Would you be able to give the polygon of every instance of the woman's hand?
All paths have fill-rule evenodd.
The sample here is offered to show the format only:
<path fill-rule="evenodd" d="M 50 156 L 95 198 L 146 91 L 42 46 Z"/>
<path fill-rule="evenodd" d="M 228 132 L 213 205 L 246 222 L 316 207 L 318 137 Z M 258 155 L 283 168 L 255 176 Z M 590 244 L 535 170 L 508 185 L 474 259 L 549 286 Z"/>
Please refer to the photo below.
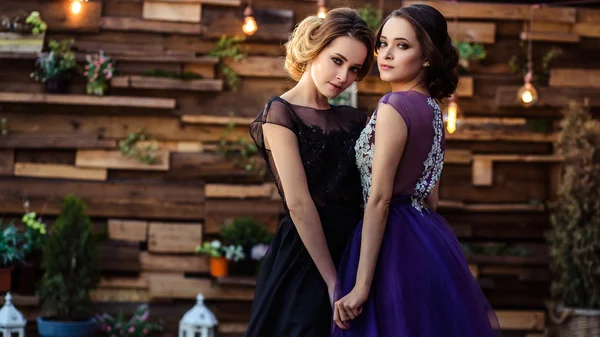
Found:
<path fill-rule="evenodd" d="M 334 321 L 338 327 L 345 330 L 349 327 L 345 324 L 354 319 L 361 314 L 363 305 L 366 301 L 368 297 L 369 293 L 368 289 L 359 288 L 355 287 L 351 292 L 344 297 L 334 303 Z"/>

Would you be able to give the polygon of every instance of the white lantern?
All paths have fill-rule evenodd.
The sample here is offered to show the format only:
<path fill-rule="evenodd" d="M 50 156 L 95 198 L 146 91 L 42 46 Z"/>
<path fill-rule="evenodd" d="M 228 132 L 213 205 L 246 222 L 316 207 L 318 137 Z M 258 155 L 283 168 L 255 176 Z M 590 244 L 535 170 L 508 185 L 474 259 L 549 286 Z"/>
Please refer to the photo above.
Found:
<path fill-rule="evenodd" d="M 197 304 L 185 314 L 180 321 L 179 326 L 179 337 L 215 337 L 215 327 L 218 323 L 218 322 L 215 316 L 204 304 L 204 297 L 200 292 L 197 296 Z"/>
<path fill-rule="evenodd" d="M 27 322 L 24 318 L 22 314 L 15 308 L 12 302 L 12 297 L 10 293 L 6 293 L 4 306 L 0 310 L 0 330 L 2 333 L 2 337 L 11 337 L 16 334 L 20 337 L 25 337 L 25 327 Z"/>

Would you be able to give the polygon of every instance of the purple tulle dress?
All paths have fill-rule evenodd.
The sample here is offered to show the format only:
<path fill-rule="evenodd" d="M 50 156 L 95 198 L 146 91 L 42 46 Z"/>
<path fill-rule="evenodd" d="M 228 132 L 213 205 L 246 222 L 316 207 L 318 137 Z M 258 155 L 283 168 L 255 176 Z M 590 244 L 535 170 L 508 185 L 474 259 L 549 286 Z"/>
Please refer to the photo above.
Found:
<path fill-rule="evenodd" d="M 443 165 L 445 136 L 441 111 L 436 102 L 430 97 L 414 91 L 388 93 L 379 101 L 393 106 L 400 114 L 408 127 L 407 142 L 395 176 L 392 201 L 369 297 L 363 307 L 362 313 L 354 320 L 350 321 L 348 331 L 332 326 L 332 337 L 495 337 L 501 335 L 497 318 L 468 267 L 462 248 L 446 221 L 434 211 L 426 209 L 425 199 L 432 191 L 439 179 Z M 361 221 L 349 242 L 338 269 L 338 282 L 335 295 L 336 301 L 350 292 L 355 284 L 360 252 L 362 227 Z M 356 143 L 356 160 L 360 171 L 365 203 L 369 196 L 377 112 L 376 110 Z"/>

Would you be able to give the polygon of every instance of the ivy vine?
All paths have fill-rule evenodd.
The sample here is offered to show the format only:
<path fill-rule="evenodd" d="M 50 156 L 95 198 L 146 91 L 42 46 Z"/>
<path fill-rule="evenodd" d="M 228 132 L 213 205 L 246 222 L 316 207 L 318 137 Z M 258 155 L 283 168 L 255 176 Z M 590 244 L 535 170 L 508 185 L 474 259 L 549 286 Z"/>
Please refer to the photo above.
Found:
<path fill-rule="evenodd" d="M 137 131 L 129 134 L 129 137 L 119 143 L 119 151 L 125 156 L 136 160 L 144 164 L 153 165 L 161 163 L 157 153 L 158 148 L 155 142 L 153 142 L 154 138 L 143 131 Z M 150 144 L 143 145 L 137 144 L 140 142 L 145 142 L 150 140 Z"/>

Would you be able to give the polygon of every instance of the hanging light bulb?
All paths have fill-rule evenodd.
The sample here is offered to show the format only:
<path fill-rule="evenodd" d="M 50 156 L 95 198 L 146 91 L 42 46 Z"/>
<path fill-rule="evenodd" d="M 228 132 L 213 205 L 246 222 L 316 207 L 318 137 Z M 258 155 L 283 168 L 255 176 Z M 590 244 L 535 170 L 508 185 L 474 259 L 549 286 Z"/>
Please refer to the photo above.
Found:
<path fill-rule="evenodd" d="M 326 17 L 328 11 L 325 5 L 325 0 L 319 0 L 317 5 L 318 7 L 317 13 L 317 17 L 323 19 Z"/>
<path fill-rule="evenodd" d="M 253 16 L 253 11 L 251 7 L 251 1 L 249 1 L 247 6 L 244 12 L 245 19 L 243 24 L 242 29 L 245 34 L 250 36 L 254 34 L 257 30 L 258 28 L 257 23 L 254 17 Z"/>
<path fill-rule="evenodd" d="M 524 84 L 517 92 L 517 96 L 516 98 L 520 105 L 527 108 L 532 106 L 536 104 L 538 100 L 538 94 L 536 89 L 531 82 L 533 78 L 532 53 L 532 36 L 533 14 L 535 9 L 538 8 L 536 5 L 532 5 L 530 11 L 530 20 L 528 30 L 529 30 L 528 39 L 528 64 L 527 62 L 528 71 L 524 78 Z"/>
<path fill-rule="evenodd" d="M 443 118 L 446 129 L 448 133 L 453 134 L 457 129 L 461 121 L 462 117 L 462 113 L 460 107 L 459 107 L 454 94 L 452 94 L 450 98 L 450 102 L 444 111 Z"/>
<path fill-rule="evenodd" d="M 524 107 L 530 107 L 536 104 L 538 100 L 538 94 L 536 89 L 531 82 L 532 77 L 532 73 L 530 71 L 525 77 L 524 82 L 524 86 L 520 87 L 517 93 L 517 98 L 520 104 Z"/>
<path fill-rule="evenodd" d="M 78 14 L 80 13 L 82 8 L 82 4 L 80 0 L 72 0 L 70 8 L 72 13 L 74 14 Z"/>

